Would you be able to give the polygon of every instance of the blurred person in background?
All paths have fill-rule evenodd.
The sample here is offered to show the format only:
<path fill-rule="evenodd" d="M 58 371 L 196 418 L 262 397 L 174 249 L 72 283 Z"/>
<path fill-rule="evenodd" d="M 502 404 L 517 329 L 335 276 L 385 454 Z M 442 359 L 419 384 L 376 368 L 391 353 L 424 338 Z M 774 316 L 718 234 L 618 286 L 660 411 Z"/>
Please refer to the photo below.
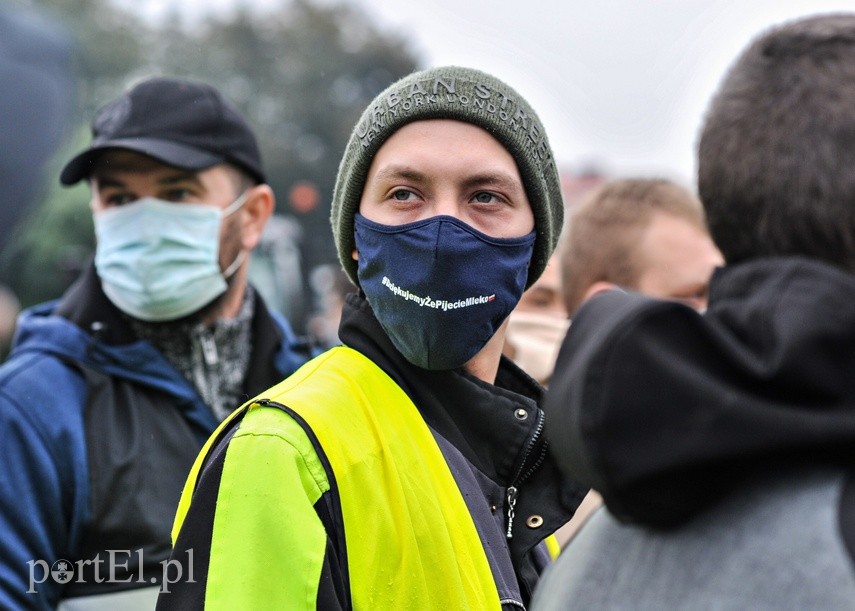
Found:
<path fill-rule="evenodd" d="M 303 230 L 293 216 L 273 213 L 264 228 L 259 243 L 250 256 L 248 280 L 262 297 L 268 307 L 277 311 L 287 319 L 295 331 L 301 335 L 306 322 L 308 310 L 300 245 L 303 241 Z"/>
<path fill-rule="evenodd" d="M 509 317 L 508 328 L 503 353 L 541 384 L 548 385 L 560 345 L 565 335 L 569 322 L 561 288 L 560 261 L 560 242 L 543 273 L 522 296 L 519 303 Z M 586 194 L 606 180 L 606 174 L 598 165 L 592 163 L 572 171 L 562 171 L 560 175 L 562 195 L 565 211 L 570 213 Z"/>
<path fill-rule="evenodd" d="M 563 471 L 602 493 L 605 505 L 588 520 L 541 583 L 531 608 L 536 611 L 582 608 L 852 609 L 855 598 L 855 376 L 855 118 L 855 13 L 809 16 L 771 28 L 750 43 L 731 67 L 707 109 L 698 144 L 698 190 L 713 238 L 728 263 L 713 274 L 705 314 L 676 301 L 655 300 L 633 293 L 606 289 L 580 306 L 561 351 L 547 397 L 547 433 Z"/>
<path fill-rule="evenodd" d="M 685 188 L 665 179 L 627 178 L 601 182 L 583 195 L 572 208 L 560 244 L 541 277 L 526 291 L 510 316 L 505 353 L 543 385 L 548 383 L 559 347 L 566 333 L 569 317 L 589 295 L 614 285 L 660 298 L 680 300 L 698 309 L 705 308 L 709 280 L 715 268 L 725 262 L 709 235 L 700 201 Z"/>
<path fill-rule="evenodd" d="M 58 24 L 31 10 L 16 9 L 0 5 L 0 80 L 4 85 L 0 90 L 0 250 L 5 246 L 17 224 L 29 211 L 43 189 L 45 164 L 55 152 L 67 130 L 74 110 L 74 84 L 73 47 L 68 33 Z"/>
<path fill-rule="evenodd" d="M 0 252 L 6 246 L 20 222 L 29 212 L 43 190 L 45 165 L 60 144 L 69 124 L 74 108 L 74 91 L 73 49 L 69 35 L 62 27 L 34 11 L 0 6 L 0 82 L 4 83 L 0 91 Z M 17 296 L 7 287 L 0 285 L 0 362 L 7 356 L 20 307 Z"/>
<path fill-rule="evenodd" d="M 21 310 L 21 305 L 15 294 L 11 290 L 0 284 L 0 363 L 5 359 L 11 346 L 16 326 L 16 319 Z"/>
<path fill-rule="evenodd" d="M 348 294 L 358 290 L 339 264 L 329 264 L 316 267 L 310 275 L 310 283 L 316 304 L 315 309 L 315 314 L 311 316 L 308 324 L 311 337 L 324 350 L 341 344 L 338 334 L 343 308 Z"/>
<path fill-rule="evenodd" d="M 88 179 L 97 244 L 94 262 L 59 300 L 34 307 L 22 315 L 13 352 L 0 370 L 0 533 L 0 608 L 152 608 L 170 549 L 170 528 L 183 482 L 204 440 L 236 405 L 293 372 L 307 357 L 286 320 L 270 311 L 246 280 L 249 253 L 254 249 L 274 205 L 252 128 L 216 90 L 204 83 L 172 78 L 153 78 L 141 82 L 101 108 L 94 117 L 91 145 L 66 164 L 59 179 L 66 186 Z"/>
<path fill-rule="evenodd" d="M 530 295 L 533 301 L 550 305 L 552 312 L 574 313 L 582 301 L 598 291 L 615 286 L 663 299 L 679 300 L 700 310 L 705 308 L 709 281 L 716 267 L 724 263 L 722 255 L 713 243 L 707 229 L 701 202 L 685 188 L 669 180 L 657 178 L 619 178 L 602 182 L 580 198 L 570 213 L 555 260 L 554 274 L 560 277 L 559 292 L 547 291 Z M 570 522 L 555 533 L 559 541 L 564 546 L 602 500 L 593 490 L 585 499 Z M 564 335 L 550 351 L 553 358 L 549 363 L 550 374 Z"/>
<path fill-rule="evenodd" d="M 709 282 L 715 268 L 724 264 L 724 259 L 709 235 L 701 202 L 685 188 L 667 179 L 651 178 L 626 178 L 610 180 L 596 188 L 583 199 L 570 215 L 561 253 L 561 268 L 564 305 L 571 317 L 587 298 L 605 288 L 616 286 L 658 298 L 679 300 L 701 311 L 706 307 Z"/>
<path fill-rule="evenodd" d="M 508 318 L 508 326 L 503 353 L 510 358 L 529 375 L 541 384 L 548 385 L 558 350 L 567 330 L 569 323 L 561 289 L 560 267 L 559 254 L 553 254 L 540 278 L 528 289 L 524 292 L 517 306 Z"/>

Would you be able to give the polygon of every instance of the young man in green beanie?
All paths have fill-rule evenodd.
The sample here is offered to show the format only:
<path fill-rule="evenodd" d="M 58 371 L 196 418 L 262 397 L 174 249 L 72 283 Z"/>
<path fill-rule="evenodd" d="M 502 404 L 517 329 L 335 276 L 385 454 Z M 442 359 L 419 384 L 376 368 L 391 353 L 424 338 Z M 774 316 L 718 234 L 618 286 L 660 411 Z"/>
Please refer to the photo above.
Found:
<path fill-rule="evenodd" d="M 586 491 L 558 474 L 543 433 L 542 388 L 501 354 L 508 316 L 524 290 L 542 274 L 562 226 L 563 208 L 555 163 L 540 120 L 524 99 L 504 82 L 476 70 L 448 66 L 411 74 L 377 96 L 355 127 L 340 167 L 332 207 L 333 231 L 342 266 L 360 290 L 347 298 L 339 333 L 342 343 L 245 405 L 210 440 L 191 473 L 176 517 L 174 550 L 159 600 L 159 609 L 279 609 L 519 609 L 528 604 L 537 579 L 551 558 L 545 538 L 568 520 Z"/>

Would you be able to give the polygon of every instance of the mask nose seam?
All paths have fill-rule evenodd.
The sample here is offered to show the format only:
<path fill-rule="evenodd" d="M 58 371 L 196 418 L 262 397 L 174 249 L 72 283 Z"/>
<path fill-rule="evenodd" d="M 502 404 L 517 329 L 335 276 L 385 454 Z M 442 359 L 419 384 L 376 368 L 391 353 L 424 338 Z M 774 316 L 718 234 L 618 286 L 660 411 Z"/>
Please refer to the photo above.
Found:
<path fill-rule="evenodd" d="M 436 260 L 438 259 L 439 250 L 440 236 L 443 226 L 446 222 L 444 220 L 440 220 L 435 237 L 435 240 L 433 250 L 433 259 Z"/>

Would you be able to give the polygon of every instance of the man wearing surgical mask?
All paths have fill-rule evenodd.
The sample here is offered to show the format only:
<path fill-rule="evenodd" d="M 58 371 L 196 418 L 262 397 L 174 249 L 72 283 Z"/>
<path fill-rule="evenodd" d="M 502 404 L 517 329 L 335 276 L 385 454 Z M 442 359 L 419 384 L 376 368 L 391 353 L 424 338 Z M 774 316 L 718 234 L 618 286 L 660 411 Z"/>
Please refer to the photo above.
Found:
<path fill-rule="evenodd" d="M 508 317 L 508 326 L 503 352 L 527 373 L 543 385 L 548 385 L 560 345 L 564 338 L 570 322 L 562 298 L 559 254 L 554 254 L 550 259 L 542 275 L 522 296 L 518 305 Z"/>
<path fill-rule="evenodd" d="M 140 83 L 96 113 L 91 146 L 70 160 L 59 177 L 66 186 L 88 179 L 97 243 L 94 263 L 60 299 L 24 312 L 13 352 L 0 371 L 0 449 L 5 467 L 0 475 L 0 606 L 4 608 L 152 608 L 169 554 L 172 520 L 183 482 L 202 443 L 235 406 L 296 370 L 309 356 L 285 319 L 266 308 L 261 297 L 247 282 L 248 260 L 274 207 L 274 196 L 266 180 L 255 136 L 247 123 L 215 89 L 200 82 L 156 77 Z"/>

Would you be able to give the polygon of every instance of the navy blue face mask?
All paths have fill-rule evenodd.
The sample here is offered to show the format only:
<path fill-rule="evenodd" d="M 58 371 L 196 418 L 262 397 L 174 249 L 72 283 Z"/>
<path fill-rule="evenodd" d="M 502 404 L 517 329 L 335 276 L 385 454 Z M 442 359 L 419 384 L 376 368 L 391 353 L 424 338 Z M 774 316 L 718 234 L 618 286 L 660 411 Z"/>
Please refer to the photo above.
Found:
<path fill-rule="evenodd" d="M 493 238 L 450 216 L 441 216 L 397 226 L 382 225 L 355 214 L 355 240 L 358 252 L 358 276 L 361 287 L 378 320 L 395 346 L 409 362 L 426 369 L 442 370 L 460 367 L 480 351 L 517 304 L 524 290 L 535 237 L 535 232 L 516 238 Z"/>

